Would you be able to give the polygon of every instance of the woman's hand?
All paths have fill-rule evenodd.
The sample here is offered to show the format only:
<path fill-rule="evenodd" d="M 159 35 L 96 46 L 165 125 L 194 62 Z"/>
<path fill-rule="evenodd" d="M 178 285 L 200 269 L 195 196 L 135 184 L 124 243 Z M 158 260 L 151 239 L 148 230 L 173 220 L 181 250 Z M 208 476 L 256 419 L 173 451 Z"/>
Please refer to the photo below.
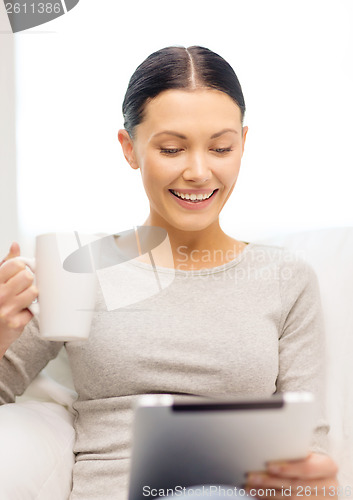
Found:
<path fill-rule="evenodd" d="M 33 315 L 27 308 L 39 294 L 33 283 L 33 274 L 27 270 L 25 264 L 17 260 L 9 260 L 20 255 L 20 249 L 18 243 L 12 243 L 9 253 L 0 264 L 0 360 L 9 346 L 20 336 L 25 326 L 31 319 Z"/>
<path fill-rule="evenodd" d="M 279 463 L 273 462 L 268 464 L 267 472 L 255 473 L 249 473 L 247 480 L 246 489 L 250 496 L 260 498 L 297 498 L 301 500 L 311 496 L 318 500 L 324 500 L 337 499 L 338 486 L 337 477 L 337 467 L 334 461 L 328 456 L 321 454 L 311 453 L 306 459 Z"/>

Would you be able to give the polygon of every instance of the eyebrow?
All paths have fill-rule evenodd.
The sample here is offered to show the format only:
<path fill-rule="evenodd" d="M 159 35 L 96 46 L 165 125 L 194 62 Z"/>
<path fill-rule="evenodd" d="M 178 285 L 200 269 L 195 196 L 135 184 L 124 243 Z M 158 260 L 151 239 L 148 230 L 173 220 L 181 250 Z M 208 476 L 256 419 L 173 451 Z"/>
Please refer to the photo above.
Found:
<path fill-rule="evenodd" d="M 153 137 L 156 137 L 160 135 L 165 134 L 173 135 L 179 138 L 183 139 L 187 139 L 188 138 L 184 135 L 173 131 L 165 130 L 154 135 Z M 232 132 L 238 134 L 238 132 L 234 129 L 228 128 L 221 130 L 221 131 L 214 134 L 209 138 L 213 139 L 216 138 L 228 132 Z"/>

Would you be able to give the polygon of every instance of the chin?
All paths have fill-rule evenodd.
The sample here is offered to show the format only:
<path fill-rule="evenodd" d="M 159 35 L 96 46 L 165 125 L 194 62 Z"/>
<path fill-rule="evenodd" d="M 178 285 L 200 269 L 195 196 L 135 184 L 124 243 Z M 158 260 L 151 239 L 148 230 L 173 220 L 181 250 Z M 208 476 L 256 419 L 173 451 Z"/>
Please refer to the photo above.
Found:
<path fill-rule="evenodd" d="M 201 231 L 206 229 L 217 221 L 218 221 L 219 215 L 218 211 L 214 211 L 217 213 L 210 214 L 194 213 L 196 214 L 188 213 L 178 213 L 177 211 L 164 209 L 165 210 L 153 210 L 156 217 L 152 217 L 155 225 L 162 226 L 169 231 L 174 229 L 176 230 L 192 232 Z"/>
<path fill-rule="evenodd" d="M 200 231 L 207 229 L 213 222 L 214 224 L 214 220 L 203 221 L 199 220 L 201 221 L 187 221 L 183 223 L 184 222 L 169 221 L 169 225 L 178 230 L 193 232 Z"/>

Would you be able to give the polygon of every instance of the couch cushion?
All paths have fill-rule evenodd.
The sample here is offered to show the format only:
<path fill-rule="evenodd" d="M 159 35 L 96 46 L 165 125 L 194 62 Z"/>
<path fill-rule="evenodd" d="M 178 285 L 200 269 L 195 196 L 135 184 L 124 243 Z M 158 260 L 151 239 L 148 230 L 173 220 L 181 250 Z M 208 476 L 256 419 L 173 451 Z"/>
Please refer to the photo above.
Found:
<path fill-rule="evenodd" d="M 72 471 L 74 460 L 73 447 L 74 441 L 73 416 L 63 407 L 55 403 L 28 401 L 28 402 L 8 404 L 0 407 L 0 463 L 7 466 L 0 467 L 0 498 L 15 500 L 67 500 L 71 492 Z"/>

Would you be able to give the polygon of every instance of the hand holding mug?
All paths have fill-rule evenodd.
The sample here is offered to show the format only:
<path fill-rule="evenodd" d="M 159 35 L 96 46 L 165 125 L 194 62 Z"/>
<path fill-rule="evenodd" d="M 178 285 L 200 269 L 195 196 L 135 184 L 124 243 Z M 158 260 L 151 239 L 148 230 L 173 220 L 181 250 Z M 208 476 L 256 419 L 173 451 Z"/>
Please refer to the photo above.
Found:
<path fill-rule="evenodd" d="M 34 278 L 33 274 L 27 269 L 25 264 L 16 258 L 20 256 L 20 249 L 18 243 L 12 243 L 9 253 L 0 264 L 0 358 L 7 349 L 21 334 L 25 326 L 31 319 L 33 315 L 28 308 L 38 296 L 38 290 L 33 284 Z"/>
<path fill-rule="evenodd" d="M 21 303 L 22 307 L 27 307 L 39 320 L 39 334 L 47 340 L 62 341 L 72 341 L 87 340 L 95 307 L 97 280 L 93 265 L 91 272 L 70 272 L 65 270 L 63 266 L 64 259 L 78 248 L 78 233 L 53 233 L 43 234 L 36 237 L 36 258 L 21 257 L 17 251 L 12 253 L 9 261 L 5 266 L 23 270 L 27 265 L 35 275 L 35 282 L 39 292 L 39 303 L 34 303 L 38 294 L 35 287 L 31 289 L 32 293 L 28 293 Z M 31 312 L 27 311 L 27 315 L 22 318 L 21 327 L 29 321 L 28 316 Z M 90 235 L 85 235 L 86 240 L 93 242 L 95 238 Z M 26 280 L 30 279 L 31 272 L 26 270 Z M 25 282 L 25 276 L 21 276 L 22 288 Z M 31 276 L 31 285 L 33 282 L 33 276 Z"/>

